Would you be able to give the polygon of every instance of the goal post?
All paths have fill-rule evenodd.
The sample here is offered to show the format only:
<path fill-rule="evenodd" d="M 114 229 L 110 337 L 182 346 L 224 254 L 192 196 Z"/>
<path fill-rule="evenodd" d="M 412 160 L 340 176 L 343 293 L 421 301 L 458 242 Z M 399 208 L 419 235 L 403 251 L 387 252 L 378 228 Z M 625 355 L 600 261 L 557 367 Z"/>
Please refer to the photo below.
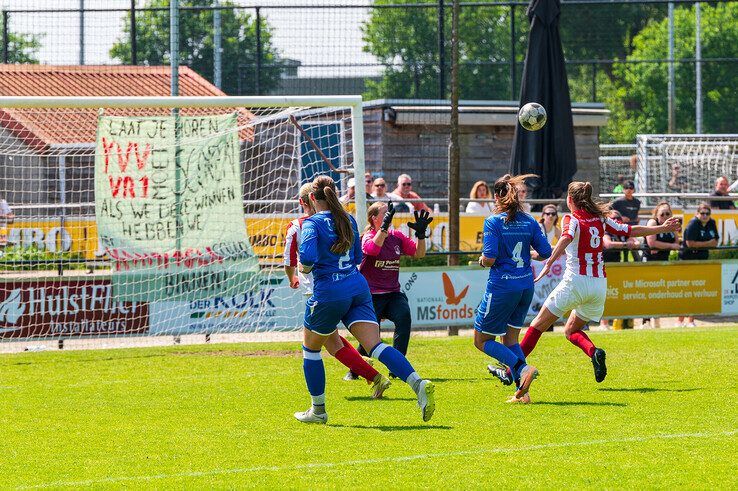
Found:
<path fill-rule="evenodd" d="M 362 229 L 366 220 L 366 196 L 360 189 L 365 174 L 362 102 L 361 96 L 300 96 L 224 97 L 0 97 L 0 322 L 0 350 L 34 344 L 97 347 L 107 343 L 192 335 L 201 340 L 240 340 L 245 333 L 259 340 L 278 339 L 277 333 L 301 328 L 304 305 L 304 293 L 290 288 L 283 270 L 283 244 L 288 224 L 302 214 L 296 198 L 301 185 L 317 175 L 333 174 L 341 191 L 346 189 L 348 177 L 354 177 L 357 191 L 350 209 Z"/>

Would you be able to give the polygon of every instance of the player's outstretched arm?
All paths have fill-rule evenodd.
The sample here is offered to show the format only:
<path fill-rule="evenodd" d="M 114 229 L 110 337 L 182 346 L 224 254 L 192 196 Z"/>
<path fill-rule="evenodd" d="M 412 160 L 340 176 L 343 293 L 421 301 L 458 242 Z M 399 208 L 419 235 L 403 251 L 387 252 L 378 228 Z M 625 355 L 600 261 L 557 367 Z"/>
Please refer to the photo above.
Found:
<path fill-rule="evenodd" d="M 654 235 L 669 232 L 678 232 L 681 228 L 681 221 L 676 217 L 671 217 L 661 225 L 653 226 L 643 226 L 637 225 L 631 226 L 630 235 L 632 237 Z"/>
<path fill-rule="evenodd" d="M 567 235 L 563 235 L 560 239 L 543 268 L 539 274 L 534 281 L 537 282 L 543 278 L 549 273 L 552 266 L 555 262 L 564 252 L 567 246 L 572 242 L 573 238 Z"/>

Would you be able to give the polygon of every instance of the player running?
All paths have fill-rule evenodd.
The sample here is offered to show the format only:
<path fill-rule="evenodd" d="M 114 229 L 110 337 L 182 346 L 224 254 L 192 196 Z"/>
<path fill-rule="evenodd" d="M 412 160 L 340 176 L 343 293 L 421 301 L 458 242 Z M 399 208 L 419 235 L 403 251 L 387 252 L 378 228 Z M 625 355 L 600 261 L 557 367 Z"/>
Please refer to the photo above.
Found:
<path fill-rule="evenodd" d="M 602 253 L 603 249 L 602 238 L 605 233 L 627 237 L 644 236 L 677 231 L 681 227 L 678 218 L 673 217 L 656 226 L 628 225 L 607 217 L 609 206 L 592 199 L 592 185 L 588 182 L 572 182 L 568 188 L 567 205 L 572 213 L 564 217 L 562 225 L 562 235 L 553 252 L 545 264 L 536 281 L 546 276 L 555 261 L 566 251 L 566 267 L 563 279 L 550 294 L 520 344 L 526 357 L 532 352 L 541 335 L 559 318 L 572 311 L 565 325 L 565 333 L 568 340 L 583 351 L 591 358 L 594 369 L 595 380 L 599 383 L 605 379 L 607 373 L 604 350 L 596 347 L 582 329 L 586 323 L 590 322 L 596 325 L 602 317 L 607 290 L 607 283 Z"/>
<path fill-rule="evenodd" d="M 321 348 L 329 343 L 341 343 L 337 328 L 339 321 L 343 323 L 364 347 L 371 347 L 369 353 L 385 365 L 390 371 L 410 385 L 416 394 L 423 420 L 429 422 L 435 410 L 434 385 L 429 380 L 422 380 L 403 354 L 381 341 L 368 284 L 357 268 L 363 258 L 356 220 L 346 213 L 337 197 L 333 180 L 325 175 L 314 180 L 309 198 L 316 213 L 303 222 L 299 252 L 302 273 L 314 272 L 314 292 L 307 301 L 304 321 L 303 366 L 307 387 L 312 399 L 312 405 L 307 411 L 294 413 L 295 418 L 304 423 L 326 423 L 328 418 L 325 408 L 325 373 L 321 353 Z"/>
<path fill-rule="evenodd" d="M 304 221 L 316 212 L 310 202 L 309 196 L 312 191 L 312 183 L 302 185 L 299 191 L 299 202 L 303 209 L 305 215 L 291 221 L 287 228 L 283 258 L 284 271 L 289 281 L 290 287 L 294 289 L 301 288 L 304 294 L 309 297 L 312 293 L 312 283 L 311 275 L 298 272 L 300 235 Z M 326 350 L 352 372 L 364 378 L 372 387 L 372 398 L 379 399 L 391 384 L 390 380 L 378 372 L 353 346 L 350 342 L 340 335 L 337 343 L 334 338 L 325 343 Z"/>
<path fill-rule="evenodd" d="M 524 324 L 534 293 L 533 273 L 530 264 L 532 246 L 543 260 L 551 255 L 551 246 L 533 217 L 524 212 L 516 190 L 518 186 L 525 185 L 525 179 L 535 175 L 510 176 L 506 175 L 494 182 L 495 212 L 484 221 L 483 253 L 479 258 L 479 265 L 490 268 L 486 291 L 477 310 L 474 326 L 474 344 L 476 348 L 509 367 L 518 388 L 513 397 L 508 402 L 529 402 L 528 392 L 531 383 L 538 375 L 537 369 L 527 363 L 518 341 L 520 330 Z M 502 342 L 495 341 L 495 336 L 500 336 Z"/>

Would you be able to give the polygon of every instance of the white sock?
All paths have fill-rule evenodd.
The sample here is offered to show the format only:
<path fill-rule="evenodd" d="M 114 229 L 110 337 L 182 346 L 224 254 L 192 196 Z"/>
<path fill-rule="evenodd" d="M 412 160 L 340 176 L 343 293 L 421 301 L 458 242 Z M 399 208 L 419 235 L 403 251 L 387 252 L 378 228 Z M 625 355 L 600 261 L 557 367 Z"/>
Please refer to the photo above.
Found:
<path fill-rule="evenodd" d="M 406 380 L 405 380 L 408 385 L 410 385 L 416 394 L 418 393 L 420 386 L 420 382 L 422 381 L 421 377 L 416 373 L 418 372 L 412 372 L 407 378 Z"/>

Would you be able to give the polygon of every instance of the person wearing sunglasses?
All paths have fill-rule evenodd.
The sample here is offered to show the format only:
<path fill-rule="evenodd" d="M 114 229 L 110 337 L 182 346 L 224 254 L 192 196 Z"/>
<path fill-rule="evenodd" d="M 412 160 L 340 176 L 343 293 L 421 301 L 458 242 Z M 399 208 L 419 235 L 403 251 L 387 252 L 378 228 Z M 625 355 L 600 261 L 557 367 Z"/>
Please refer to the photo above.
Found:
<path fill-rule="evenodd" d="M 407 174 L 401 174 L 398 178 L 397 183 L 397 187 L 392 193 L 401 199 L 409 199 L 416 200 L 421 199 L 417 193 L 413 191 L 413 179 Z M 407 211 L 424 211 L 431 212 L 431 209 L 426 204 L 421 201 L 410 201 L 402 203 L 410 209 Z M 395 211 L 398 212 L 405 211 L 399 206 L 395 206 Z"/>
<path fill-rule="evenodd" d="M 709 204 L 704 202 L 699 205 L 695 217 L 688 224 L 684 233 L 684 242 L 685 248 L 681 249 L 680 254 L 680 259 L 689 260 L 706 260 L 709 256 L 708 248 L 717 247 L 719 240 L 719 235 L 715 220 L 711 218 L 711 209 Z M 686 327 L 695 327 L 694 317 L 689 315 L 686 319 Z M 680 327 L 685 326 L 684 321 L 685 317 L 679 317 L 679 323 Z"/>
<path fill-rule="evenodd" d="M 558 241 L 561 235 L 561 230 L 558 226 L 558 213 L 556 205 L 548 204 L 543 207 L 541 217 L 538 222 L 542 231 L 551 245 L 555 245 Z"/>
<path fill-rule="evenodd" d="M 373 191 L 371 195 L 374 202 L 390 202 L 399 201 L 399 197 L 396 196 L 392 193 L 387 192 L 387 185 L 384 178 L 381 177 L 374 180 L 372 186 Z"/>

